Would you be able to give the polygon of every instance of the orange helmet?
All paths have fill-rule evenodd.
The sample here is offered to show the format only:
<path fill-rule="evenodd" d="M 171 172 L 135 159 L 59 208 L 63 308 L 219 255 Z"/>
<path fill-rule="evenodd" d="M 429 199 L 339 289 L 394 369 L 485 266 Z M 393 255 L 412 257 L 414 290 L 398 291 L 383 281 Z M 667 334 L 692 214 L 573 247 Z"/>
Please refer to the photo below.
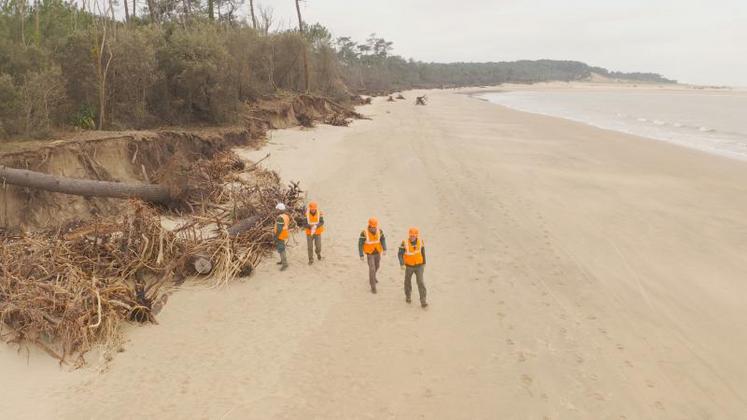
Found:
<path fill-rule="evenodd" d="M 368 226 L 371 227 L 378 227 L 378 219 L 375 217 L 371 217 L 368 221 Z"/>
<path fill-rule="evenodd" d="M 310 201 L 308 205 L 309 210 L 317 210 L 318 208 L 318 203 L 315 201 Z"/>
<path fill-rule="evenodd" d="M 409 235 L 412 236 L 418 236 L 419 234 L 419 229 L 415 227 L 410 227 L 409 230 Z"/>

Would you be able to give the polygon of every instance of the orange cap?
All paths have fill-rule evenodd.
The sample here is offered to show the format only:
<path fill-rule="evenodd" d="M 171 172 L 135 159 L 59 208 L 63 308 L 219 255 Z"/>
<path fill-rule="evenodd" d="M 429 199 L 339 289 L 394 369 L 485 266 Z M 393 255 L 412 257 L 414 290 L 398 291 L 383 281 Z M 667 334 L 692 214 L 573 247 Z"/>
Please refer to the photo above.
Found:
<path fill-rule="evenodd" d="M 419 235 L 419 231 L 418 228 L 414 227 L 410 227 L 412 228 L 409 228 L 409 235 L 413 236 L 417 236 Z"/>
<path fill-rule="evenodd" d="M 368 226 L 371 227 L 377 227 L 378 225 L 378 219 L 375 217 L 371 217 L 368 221 Z"/>
<path fill-rule="evenodd" d="M 312 210 L 317 210 L 318 208 L 318 203 L 315 201 L 311 201 L 308 205 L 309 209 Z"/>

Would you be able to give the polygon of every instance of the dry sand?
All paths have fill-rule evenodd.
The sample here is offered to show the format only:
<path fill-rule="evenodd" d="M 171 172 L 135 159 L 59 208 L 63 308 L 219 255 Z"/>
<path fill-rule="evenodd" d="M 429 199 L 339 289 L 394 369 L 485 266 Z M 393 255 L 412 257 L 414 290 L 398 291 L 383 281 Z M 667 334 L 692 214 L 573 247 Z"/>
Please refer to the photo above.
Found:
<path fill-rule="evenodd" d="M 288 179 L 300 179 L 326 212 L 325 262 L 307 267 L 304 238 L 299 234 L 290 253 L 291 269 L 281 274 L 270 260 L 251 278 L 214 291 L 192 286 L 175 294 L 159 317 L 160 325 L 131 328 L 125 350 L 101 372 L 94 359 L 91 366 L 71 373 L 37 351 L 19 356 L 10 346 L 0 346 L 0 418 L 42 418 L 381 419 L 526 419 L 734 419 L 747 417 L 747 182 L 747 164 L 554 118 L 516 112 L 452 92 L 431 91 L 428 107 L 414 107 L 411 99 L 390 104 L 380 99 L 360 110 L 374 118 L 349 127 L 275 131 L 266 150 L 244 153 L 251 158 L 273 152 L 269 164 Z M 428 311 L 405 304 L 395 251 L 384 259 L 378 296 L 368 293 L 365 265 L 356 256 L 356 238 L 369 215 L 378 215 L 393 251 L 411 224 L 421 227 L 428 250 L 426 277 L 431 305 Z"/>

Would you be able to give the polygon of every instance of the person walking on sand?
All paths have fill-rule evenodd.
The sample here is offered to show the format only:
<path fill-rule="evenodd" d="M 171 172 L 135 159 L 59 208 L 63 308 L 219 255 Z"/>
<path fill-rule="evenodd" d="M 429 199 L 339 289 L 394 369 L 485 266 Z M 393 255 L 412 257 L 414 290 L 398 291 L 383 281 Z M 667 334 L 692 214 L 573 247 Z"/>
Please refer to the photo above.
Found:
<path fill-rule="evenodd" d="M 282 203 L 277 203 L 276 208 L 278 215 L 274 228 L 274 232 L 277 250 L 279 254 L 280 258 L 278 265 L 281 265 L 280 271 L 285 271 L 288 267 L 286 248 L 287 240 L 289 236 L 290 218 L 286 211 L 286 206 Z"/>
<path fill-rule="evenodd" d="M 411 282 L 413 274 L 415 275 L 418 288 L 421 305 L 422 308 L 426 308 L 428 304 L 426 300 L 426 288 L 424 282 L 424 270 L 426 262 L 425 248 L 422 240 L 419 236 L 419 230 L 412 226 L 409 230 L 409 238 L 403 241 L 398 252 L 398 256 L 401 268 L 405 271 L 404 286 L 405 295 L 407 303 L 411 303 L 411 298 L 412 286 Z"/>
<path fill-rule="evenodd" d="M 372 294 L 377 294 L 376 282 L 377 284 L 376 274 L 380 266 L 381 256 L 386 254 L 386 240 L 383 232 L 379 227 L 378 220 L 374 217 L 370 217 L 367 228 L 362 231 L 359 240 L 358 246 L 360 259 L 363 261 L 365 253 L 369 269 L 369 280 Z"/>
<path fill-rule="evenodd" d="M 323 213 L 318 208 L 318 204 L 316 201 L 312 201 L 307 205 L 306 216 L 306 222 L 305 229 L 307 237 L 308 259 L 308 264 L 311 265 L 314 263 L 314 250 L 318 259 L 322 260 L 321 250 L 322 251 L 321 235 L 324 231 L 324 218 Z"/>

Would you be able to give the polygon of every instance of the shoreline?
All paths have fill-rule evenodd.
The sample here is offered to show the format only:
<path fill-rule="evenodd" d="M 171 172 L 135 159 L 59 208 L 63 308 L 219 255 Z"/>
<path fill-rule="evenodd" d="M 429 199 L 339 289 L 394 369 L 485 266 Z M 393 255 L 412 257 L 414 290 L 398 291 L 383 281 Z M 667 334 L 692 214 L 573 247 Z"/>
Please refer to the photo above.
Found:
<path fill-rule="evenodd" d="M 688 137 L 672 133 L 662 134 L 658 136 L 653 133 L 644 133 L 636 131 L 635 127 L 625 129 L 610 127 L 610 122 L 597 122 L 586 119 L 581 116 L 574 117 L 533 110 L 523 109 L 492 101 L 482 95 L 516 92 L 557 92 L 590 91 L 602 90 L 607 91 L 618 91 L 626 93 L 659 91 L 678 94 L 693 94 L 692 88 L 686 85 L 676 85 L 684 87 L 673 89 L 667 89 L 665 85 L 636 85 L 622 86 L 604 83 L 549 83 L 527 86 L 515 85 L 507 86 L 502 89 L 487 88 L 488 90 L 460 92 L 474 99 L 490 103 L 491 105 L 550 118 L 556 118 L 583 124 L 588 126 L 615 133 L 624 134 L 646 139 L 670 144 L 710 155 L 743 162 L 747 162 L 747 154 L 743 154 L 736 151 L 719 149 L 709 145 L 702 140 L 682 140 Z M 721 89 L 702 88 L 697 93 L 707 92 L 713 94 L 720 93 Z M 743 91 L 729 88 L 730 91 L 741 93 Z"/>

